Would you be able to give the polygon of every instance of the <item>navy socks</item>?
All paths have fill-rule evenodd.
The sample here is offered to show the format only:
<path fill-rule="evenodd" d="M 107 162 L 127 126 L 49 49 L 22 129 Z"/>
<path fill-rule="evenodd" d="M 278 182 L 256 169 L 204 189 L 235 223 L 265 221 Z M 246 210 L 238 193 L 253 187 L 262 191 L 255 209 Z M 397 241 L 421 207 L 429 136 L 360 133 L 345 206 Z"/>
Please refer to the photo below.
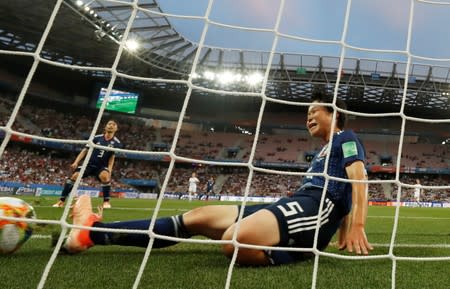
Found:
<path fill-rule="evenodd" d="M 90 237 L 94 244 L 99 245 L 117 245 L 128 246 L 147 247 L 150 238 L 147 234 L 127 233 L 104 232 L 90 231 Z M 161 235 L 165 235 L 173 237 L 187 238 L 191 237 L 184 226 L 182 215 L 164 218 L 156 220 L 154 232 Z M 137 220 L 109 223 L 102 223 L 100 222 L 94 223 L 93 227 L 125 229 L 148 230 L 151 219 L 146 220 Z M 153 245 L 154 248 L 161 248 L 177 244 L 178 242 L 160 239 L 156 238 Z"/>
<path fill-rule="evenodd" d="M 60 200 L 64 202 L 73 187 L 74 182 L 70 179 L 67 179 L 64 186 L 63 190 L 61 194 Z"/>
<path fill-rule="evenodd" d="M 103 185 L 102 186 L 103 197 L 104 201 L 109 201 L 110 197 L 110 193 L 111 187 L 110 183 Z"/>

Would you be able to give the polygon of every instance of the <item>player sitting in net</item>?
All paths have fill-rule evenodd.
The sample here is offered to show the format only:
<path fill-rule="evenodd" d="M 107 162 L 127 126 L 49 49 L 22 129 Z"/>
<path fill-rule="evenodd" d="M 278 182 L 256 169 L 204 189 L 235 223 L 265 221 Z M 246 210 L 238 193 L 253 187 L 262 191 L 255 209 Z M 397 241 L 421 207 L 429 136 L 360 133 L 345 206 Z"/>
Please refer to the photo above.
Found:
<path fill-rule="evenodd" d="M 237 237 L 239 243 L 256 245 L 309 248 L 313 247 L 320 203 L 326 182 L 324 176 L 306 176 L 301 187 L 290 197 L 282 198 L 273 204 L 261 204 L 245 206 Z M 331 176 L 344 179 L 364 181 L 367 177 L 364 165 L 364 148 L 352 131 L 343 130 L 346 117 L 342 112 L 336 112 L 335 126 L 333 130 L 333 107 L 319 104 L 326 101 L 323 95 L 316 94 L 309 108 L 306 125 L 311 136 L 321 138 L 326 143 L 312 161 L 308 173 L 324 173 L 325 162 L 330 152 L 327 173 Z M 339 227 L 339 247 L 358 254 L 367 254 L 372 248 L 367 239 L 365 232 L 365 226 L 367 210 L 367 184 L 362 182 L 340 182 L 330 178 L 320 216 L 320 227 L 317 246 L 318 250 L 324 250 Z M 201 235 L 217 240 L 232 240 L 238 218 L 240 207 L 236 205 L 212 205 L 199 207 L 181 215 L 157 219 L 154 228 L 156 234 L 185 238 L 197 235 Z M 82 252 L 95 245 L 118 245 L 147 247 L 150 236 L 143 234 L 119 233 L 72 229 L 63 247 L 70 253 Z M 151 219 L 109 223 L 100 223 L 100 216 L 93 213 L 90 198 L 84 195 L 79 198 L 73 209 L 73 224 L 78 225 L 102 228 L 131 229 L 148 230 Z M 256 265 L 285 264 L 301 260 L 312 255 L 299 252 L 255 249 L 239 247 L 236 262 L 242 265 Z M 153 244 L 154 249 L 176 244 L 177 242 L 156 238 Z M 225 243 L 222 250 L 226 256 L 231 257 L 234 252 L 234 245 Z M 336 106 L 345 109 L 345 104 L 339 101 Z M 331 149 L 327 145 L 332 134 Z"/>
<path fill-rule="evenodd" d="M 89 176 L 95 176 L 101 183 L 104 201 L 103 204 L 103 208 L 111 208 L 110 201 L 109 201 L 111 186 L 111 175 L 115 159 L 115 155 L 113 151 L 95 148 L 92 153 L 82 178 L 85 178 Z M 105 126 L 104 134 L 96 135 L 93 140 L 93 143 L 99 145 L 107 147 L 118 148 L 122 147 L 120 140 L 115 135 L 118 129 L 117 121 L 109 120 Z M 71 168 L 75 171 L 65 183 L 60 199 L 53 207 L 63 207 L 66 199 L 73 187 L 74 183 L 78 177 L 81 167 L 80 162 L 84 159 L 87 154 L 89 146 L 86 146 L 78 155 L 75 160 L 71 165 Z"/>

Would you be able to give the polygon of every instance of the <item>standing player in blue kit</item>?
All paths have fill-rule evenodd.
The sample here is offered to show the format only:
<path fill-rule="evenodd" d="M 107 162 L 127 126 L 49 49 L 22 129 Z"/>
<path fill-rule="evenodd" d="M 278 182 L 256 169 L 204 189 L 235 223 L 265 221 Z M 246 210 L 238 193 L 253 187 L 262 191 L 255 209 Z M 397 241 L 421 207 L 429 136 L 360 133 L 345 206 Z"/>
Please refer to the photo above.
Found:
<path fill-rule="evenodd" d="M 113 151 L 103 149 L 99 148 L 95 148 L 92 153 L 82 178 L 85 178 L 89 176 L 94 176 L 100 181 L 102 189 L 104 202 L 103 203 L 103 208 L 111 208 L 110 200 L 111 182 L 111 175 L 115 159 L 115 155 Z M 122 144 L 118 138 L 115 135 L 118 129 L 118 125 L 116 121 L 112 120 L 109 120 L 106 125 L 104 130 L 104 134 L 96 135 L 93 140 L 93 144 L 114 148 L 122 148 Z M 60 199 L 53 207 L 63 207 L 66 199 L 73 187 L 73 185 L 77 178 L 81 169 L 80 163 L 85 157 L 89 148 L 87 145 L 78 155 L 75 160 L 71 165 L 71 167 L 74 171 L 71 177 L 66 180 Z"/>

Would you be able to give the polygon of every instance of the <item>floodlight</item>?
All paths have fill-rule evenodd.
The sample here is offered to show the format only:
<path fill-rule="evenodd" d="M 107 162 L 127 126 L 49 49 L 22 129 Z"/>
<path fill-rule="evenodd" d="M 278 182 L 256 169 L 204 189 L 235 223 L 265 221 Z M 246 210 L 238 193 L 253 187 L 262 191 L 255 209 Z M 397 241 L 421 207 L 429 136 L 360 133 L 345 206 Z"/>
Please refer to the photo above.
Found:
<path fill-rule="evenodd" d="M 215 74 L 211 71 L 205 71 L 203 74 L 204 78 L 208 80 L 214 80 L 215 78 Z"/>
<path fill-rule="evenodd" d="M 134 51 L 138 49 L 140 45 L 139 44 L 135 39 L 128 39 L 125 43 L 125 45 L 130 51 Z"/>
<path fill-rule="evenodd" d="M 254 86 L 252 85 L 256 85 L 261 82 L 262 82 L 263 78 L 262 74 L 258 72 L 254 72 L 253 74 L 247 75 L 246 80 L 248 84 Z"/>
<path fill-rule="evenodd" d="M 229 71 L 224 71 L 218 75 L 218 79 L 219 83 L 224 84 L 228 84 L 234 81 L 234 75 Z"/>
<path fill-rule="evenodd" d="M 200 77 L 201 76 L 197 73 L 195 72 L 190 75 L 192 75 L 192 79 L 195 79 Z"/>

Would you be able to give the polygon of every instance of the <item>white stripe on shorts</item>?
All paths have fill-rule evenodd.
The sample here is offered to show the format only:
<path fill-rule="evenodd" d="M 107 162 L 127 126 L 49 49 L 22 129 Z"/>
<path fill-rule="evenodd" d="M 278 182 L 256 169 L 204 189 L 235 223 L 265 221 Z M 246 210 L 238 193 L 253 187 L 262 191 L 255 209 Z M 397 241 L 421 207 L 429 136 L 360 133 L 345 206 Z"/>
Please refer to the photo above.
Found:
<path fill-rule="evenodd" d="M 317 219 L 317 215 L 312 216 L 304 217 L 292 219 L 287 221 L 288 224 L 299 222 L 307 221 L 311 220 L 315 220 Z M 328 199 L 324 200 L 327 202 L 327 207 L 323 210 L 322 211 L 322 216 L 326 214 L 326 213 L 330 211 L 331 212 L 334 207 L 334 204 L 330 201 Z"/>
<path fill-rule="evenodd" d="M 287 221 L 288 225 L 289 234 L 296 233 L 302 231 L 308 230 L 315 229 L 317 224 L 318 218 L 317 214 L 316 216 L 312 216 L 300 218 L 297 218 L 290 220 Z M 334 204 L 330 201 L 327 198 L 326 201 L 328 201 L 327 207 L 322 211 L 321 216 L 321 225 L 323 225 L 328 222 L 328 218 L 329 216 L 332 212 L 334 208 Z"/>

